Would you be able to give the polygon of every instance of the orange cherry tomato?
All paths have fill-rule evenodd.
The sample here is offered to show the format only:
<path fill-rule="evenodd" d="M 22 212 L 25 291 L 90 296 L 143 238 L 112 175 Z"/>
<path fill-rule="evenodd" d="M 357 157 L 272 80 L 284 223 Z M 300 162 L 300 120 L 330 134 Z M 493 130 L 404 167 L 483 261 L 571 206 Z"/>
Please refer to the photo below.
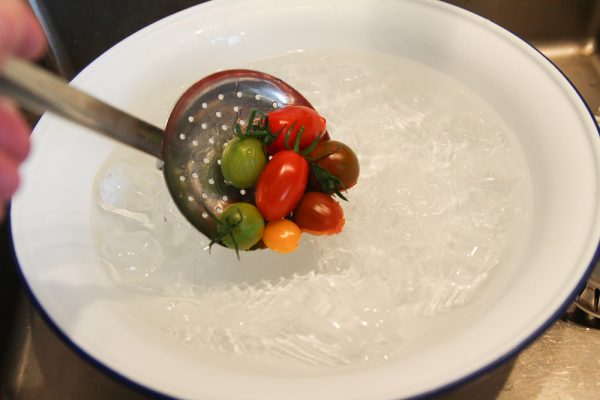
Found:
<path fill-rule="evenodd" d="M 270 221 L 264 229 L 263 238 L 264 244 L 270 249 L 280 253 L 291 253 L 298 247 L 301 237 L 302 231 L 294 222 L 285 219 L 276 220 Z"/>

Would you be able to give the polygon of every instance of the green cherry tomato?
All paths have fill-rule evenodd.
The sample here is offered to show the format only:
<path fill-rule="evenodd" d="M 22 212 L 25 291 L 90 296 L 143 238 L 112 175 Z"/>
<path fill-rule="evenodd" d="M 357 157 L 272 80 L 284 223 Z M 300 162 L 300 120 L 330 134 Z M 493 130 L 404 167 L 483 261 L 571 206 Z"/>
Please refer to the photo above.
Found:
<path fill-rule="evenodd" d="M 221 169 L 224 178 L 227 183 L 237 188 L 242 189 L 253 187 L 257 180 L 267 161 L 263 148 L 262 142 L 254 138 L 245 138 L 235 137 L 226 145 L 221 158 Z"/>
<path fill-rule="evenodd" d="M 250 203 L 240 202 L 229 205 L 221 214 L 219 218 L 222 224 L 219 224 L 218 231 L 222 244 L 229 248 L 235 249 L 237 244 L 237 250 L 247 250 L 260 241 L 263 235 L 264 227 L 264 221 L 262 216 L 256 207 Z"/>

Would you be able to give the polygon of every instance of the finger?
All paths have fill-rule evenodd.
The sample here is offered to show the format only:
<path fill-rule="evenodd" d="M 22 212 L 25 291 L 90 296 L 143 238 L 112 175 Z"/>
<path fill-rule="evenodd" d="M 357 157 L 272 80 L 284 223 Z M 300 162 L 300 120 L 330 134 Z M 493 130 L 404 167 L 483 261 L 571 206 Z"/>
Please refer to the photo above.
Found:
<path fill-rule="evenodd" d="M 29 153 L 30 149 L 29 133 L 31 129 L 29 125 L 22 115 L 16 108 L 6 101 L 0 100 L 0 147 L 7 155 L 11 157 L 17 162 L 23 161 Z"/>
<path fill-rule="evenodd" d="M 16 191 L 19 185 L 18 163 L 4 152 L 0 151 L 0 202 L 3 202 L 9 199 Z"/>
<path fill-rule="evenodd" d="M 23 2 L 19 0 L 0 0 L 0 47 L 6 52 L 29 58 L 37 58 L 44 54 L 46 46 L 45 38 L 42 30 L 38 22 L 30 8 Z"/>
<path fill-rule="evenodd" d="M 38 20 L 33 13 L 30 8 L 21 2 L 25 15 L 25 34 L 19 43 L 18 50 L 18 54 L 26 58 L 33 59 L 38 59 L 42 57 L 46 51 L 47 42 L 43 31 Z"/>

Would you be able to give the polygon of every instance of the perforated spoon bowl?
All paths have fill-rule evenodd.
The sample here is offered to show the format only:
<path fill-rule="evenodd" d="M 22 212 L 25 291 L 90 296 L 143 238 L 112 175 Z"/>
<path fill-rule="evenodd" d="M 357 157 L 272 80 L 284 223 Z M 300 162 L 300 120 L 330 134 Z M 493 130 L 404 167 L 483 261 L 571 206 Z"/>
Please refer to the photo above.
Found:
<path fill-rule="evenodd" d="M 261 72 L 240 69 L 217 72 L 198 81 L 181 96 L 171 113 L 165 131 L 111 106 L 69 85 L 62 79 L 26 61 L 10 58 L 5 61 L 0 82 L 0 93 L 13 98 L 26 109 L 39 115 L 47 111 L 93 129 L 102 134 L 160 159 L 166 183 L 175 202 L 182 213 L 196 228 L 210 238 L 215 237 L 217 224 L 208 213 L 218 216 L 222 210 L 232 203 L 240 201 L 252 201 L 254 194 L 250 191 L 238 190 L 224 182 L 219 163 L 224 146 L 233 136 L 233 125 L 237 119 L 241 124 L 248 123 L 247 119 L 253 110 L 265 112 L 292 104 L 313 107 L 300 93 L 280 79 Z"/>

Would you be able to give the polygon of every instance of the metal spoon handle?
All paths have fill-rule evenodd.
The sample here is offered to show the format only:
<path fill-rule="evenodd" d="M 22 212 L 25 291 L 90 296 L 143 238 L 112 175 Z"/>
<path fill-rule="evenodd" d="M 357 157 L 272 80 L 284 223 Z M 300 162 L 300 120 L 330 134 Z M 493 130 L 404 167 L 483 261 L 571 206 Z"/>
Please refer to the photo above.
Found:
<path fill-rule="evenodd" d="M 71 86 L 61 78 L 42 69 L 26 61 L 14 58 L 8 58 L 4 63 L 0 80 L 0 93 L 11 97 L 27 110 L 38 115 L 48 111 L 90 128 L 111 138 L 156 157 L 162 158 L 162 142 L 164 134 L 162 129 L 145 122 L 94 98 Z"/>

